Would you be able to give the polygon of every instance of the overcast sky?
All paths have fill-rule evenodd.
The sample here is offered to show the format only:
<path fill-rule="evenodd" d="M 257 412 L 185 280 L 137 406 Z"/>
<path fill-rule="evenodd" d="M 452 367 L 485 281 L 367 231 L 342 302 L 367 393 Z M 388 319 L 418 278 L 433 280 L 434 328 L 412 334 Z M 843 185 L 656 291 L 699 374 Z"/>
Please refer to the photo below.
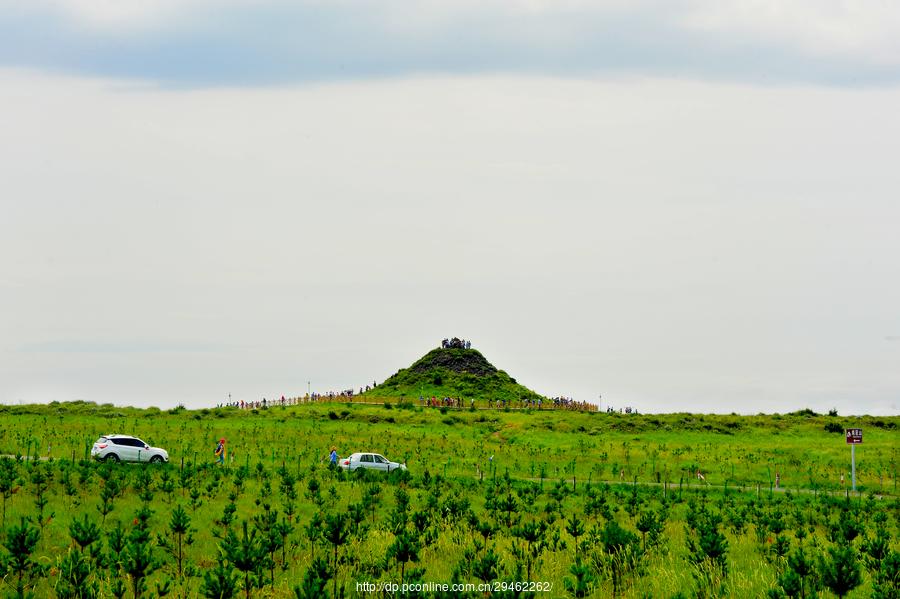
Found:
<path fill-rule="evenodd" d="M 347 388 L 383 380 L 450 336 L 467 337 L 490 361 L 538 392 L 653 411 L 784 412 L 802 408 L 876 414 L 900 414 L 900 110 L 900 4 L 877 1 L 495 1 L 409 2 L 196 0 L 0 0 L 0 403 L 82 399 L 120 404 L 200 407 L 234 399 L 257 399 Z"/>

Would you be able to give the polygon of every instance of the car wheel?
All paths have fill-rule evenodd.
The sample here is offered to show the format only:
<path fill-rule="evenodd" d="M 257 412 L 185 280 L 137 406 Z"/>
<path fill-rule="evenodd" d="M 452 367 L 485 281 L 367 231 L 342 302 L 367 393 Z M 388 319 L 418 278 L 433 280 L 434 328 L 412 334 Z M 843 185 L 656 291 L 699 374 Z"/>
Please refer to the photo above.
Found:
<path fill-rule="evenodd" d="M 104 459 L 104 461 L 119 462 L 120 460 L 119 456 L 118 455 L 114 453 L 109 453 Z"/>
<path fill-rule="evenodd" d="M 159 463 L 163 461 L 162 457 L 158 455 L 151 456 L 150 463 Z"/>

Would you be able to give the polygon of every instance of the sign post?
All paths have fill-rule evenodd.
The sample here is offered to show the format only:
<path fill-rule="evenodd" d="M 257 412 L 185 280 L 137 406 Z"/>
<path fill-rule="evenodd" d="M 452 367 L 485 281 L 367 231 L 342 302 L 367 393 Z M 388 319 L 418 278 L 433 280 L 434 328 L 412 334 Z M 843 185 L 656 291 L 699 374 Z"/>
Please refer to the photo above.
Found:
<path fill-rule="evenodd" d="M 862 429 L 855 428 L 853 429 L 846 429 L 845 432 L 846 443 L 851 446 L 851 465 L 852 489 L 855 493 L 856 489 L 855 460 L 855 446 L 862 443 Z"/>

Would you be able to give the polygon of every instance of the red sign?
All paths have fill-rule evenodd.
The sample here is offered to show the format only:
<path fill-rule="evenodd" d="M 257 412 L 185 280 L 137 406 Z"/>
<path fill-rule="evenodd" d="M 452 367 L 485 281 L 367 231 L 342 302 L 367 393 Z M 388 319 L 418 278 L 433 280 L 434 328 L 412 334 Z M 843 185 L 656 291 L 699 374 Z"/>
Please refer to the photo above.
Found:
<path fill-rule="evenodd" d="M 854 428 L 856 429 L 846 429 L 845 433 L 846 439 L 847 444 L 862 444 L 862 429 Z"/>

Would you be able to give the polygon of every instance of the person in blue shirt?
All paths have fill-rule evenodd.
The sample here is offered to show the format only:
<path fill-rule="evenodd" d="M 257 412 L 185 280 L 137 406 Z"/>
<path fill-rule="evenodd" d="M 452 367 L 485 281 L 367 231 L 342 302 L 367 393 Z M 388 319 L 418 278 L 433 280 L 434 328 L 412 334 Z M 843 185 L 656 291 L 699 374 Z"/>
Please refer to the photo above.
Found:
<path fill-rule="evenodd" d="M 338 456 L 335 446 L 332 446 L 331 449 L 329 457 L 330 463 L 333 466 L 337 466 Z"/>

